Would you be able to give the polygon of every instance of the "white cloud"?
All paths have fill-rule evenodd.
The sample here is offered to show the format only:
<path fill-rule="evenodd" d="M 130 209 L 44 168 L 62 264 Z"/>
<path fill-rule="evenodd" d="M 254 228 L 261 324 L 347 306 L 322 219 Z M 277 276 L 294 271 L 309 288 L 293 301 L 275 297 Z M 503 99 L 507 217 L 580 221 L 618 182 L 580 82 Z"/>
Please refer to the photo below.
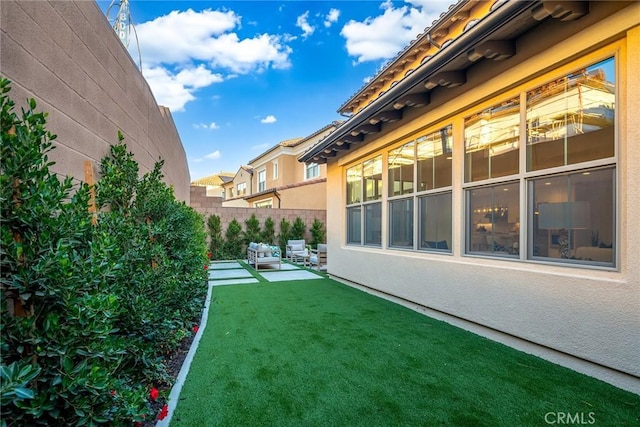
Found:
<path fill-rule="evenodd" d="M 324 25 L 328 29 L 333 23 L 337 22 L 338 19 L 340 15 L 340 10 L 333 8 L 332 8 L 326 16 L 325 18 Z"/>
<path fill-rule="evenodd" d="M 185 11 L 174 11 L 146 22 L 136 25 L 142 59 L 143 72 L 158 102 L 174 111 L 183 111 L 186 103 L 195 99 L 195 90 L 218 82 L 255 71 L 262 71 L 270 68 L 285 69 L 291 66 L 289 58 L 292 50 L 287 44 L 287 37 L 278 35 L 263 34 L 248 38 L 240 39 L 234 30 L 240 26 L 241 17 L 232 11 L 207 9 L 199 12 L 189 9 Z M 129 50 L 133 57 L 137 57 L 137 44 L 132 43 Z"/>
<path fill-rule="evenodd" d="M 296 23 L 296 27 L 299 27 L 303 32 L 301 37 L 306 38 L 314 33 L 315 29 L 315 27 L 310 25 L 308 22 L 309 11 L 306 11 L 305 13 L 297 17 Z"/>
<path fill-rule="evenodd" d="M 194 92 L 198 89 L 224 80 L 220 74 L 214 74 L 202 65 L 196 68 L 184 69 L 174 75 L 169 69 L 159 66 L 148 68 L 143 67 L 142 71 L 159 105 L 167 106 L 172 112 L 183 111 L 186 103 L 195 99 Z"/>
<path fill-rule="evenodd" d="M 346 47 L 349 55 L 356 57 L 356 63 L 392 58 L 435 20 L 450 2 L 422 0 L 406 0 L 409 4 L 395 9 L 391 1 L 383 2 L 380 7 L 384 10 L 382 15 L 367 18 L 361 22 L 351 20 L 343 26 L 341 34 L 346 40 Z M 429 6 L 435 3 L 442 7 L 437 10 Z"/>
<path fill-rule="evenodd" d="M 246 73 L 251 71 L 270 67 L 283 68 L 290 66 L 289 57 L 292 49 L 284 44 L 281 36 L 265 34 L 257 35 L 252 38 L 239 39 L 238 35 L 231 31 L 240 26 L 241 18 L 232 11 L 213 11 L 209 9 L 199 12 L 190 9 L 181 12 L 176 11 L 136 26 L 144 64 L 183 64 L 195 61 L 209 62 L 214 66 L 228 69 L 234 72 Z M 131 46 L 133 54 L 136 48 Z"/>
<path fill-rule="evenodd" d="M 221 152 L 218 150 L 217 150 L 213 152 L 205 155 L 204 158 L 206 159 L 215 160 L 220 158 L 221 156 Z"/>
<path fill-rule="evenodd" d="M 269 124 L 274 123 L 277 121 L 276 117 L 272 115 L 269 115 L 262 119 L 261 118 L 261 123 L 265 124 Z"/>
<path fill-rule="evenodd" d="M 197 124 L 193 124 L 193 127 L 196 129 L 202 129 L 215 130 L 220 128 L 218 124 L 216 122 L 212 122 L 209 124 L 201 123 Z"/>

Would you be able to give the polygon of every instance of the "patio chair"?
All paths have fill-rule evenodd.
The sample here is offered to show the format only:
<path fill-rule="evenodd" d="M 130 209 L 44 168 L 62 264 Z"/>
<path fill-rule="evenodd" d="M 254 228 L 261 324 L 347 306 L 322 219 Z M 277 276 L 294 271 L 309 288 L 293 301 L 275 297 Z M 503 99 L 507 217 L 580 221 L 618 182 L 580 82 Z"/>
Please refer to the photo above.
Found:
<path fill-rule="evenodd" d="M 292 262 L 298 262 L 301 258 L 304 262 L 309 257 L 309 253 L 306 248 L 306 244 L 304 238 L 299 240 L 288 240 L 286 247 L 286 259 Z"/>
<path fill-rule="evenodd" d="M 326 270 L 327 260 L 327 244 L 318 244 L 317 249 L 312 249 L 311 254 L 309 258 L 310 267 L 315 267 L 319 272 L 324 265 Z"/>

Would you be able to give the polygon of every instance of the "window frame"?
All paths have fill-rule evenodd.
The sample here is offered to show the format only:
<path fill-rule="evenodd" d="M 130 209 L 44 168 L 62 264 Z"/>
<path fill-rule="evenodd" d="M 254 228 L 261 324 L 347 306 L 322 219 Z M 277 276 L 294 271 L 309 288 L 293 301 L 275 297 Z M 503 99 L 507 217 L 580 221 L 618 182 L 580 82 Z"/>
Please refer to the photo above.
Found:
<path fill-rule="evenodd" d="M 309 163 L 305 163 L 304 165 L 305 175 L 305 180 L 309 180 L 311 179 L 318 178 L 320 175 L 320 167 L 319 163 L 313 162 Z M 316 171 L 313 175 L 309 173 L 311 172 L 309 171 Z"/>
<path fill-rule="evenodd" d="M 345 191 L 345 218 L 344 222 L 345 226 L 345 244 L 351 246 L 382 247 L 382 237 L 383 233 L 382 220 L 383 213 L 382 208 L 384 188 L 383 157 L 381 153 L 349 165 L 343 169 L 344 182 L 343 187 Z M 380 177 L 381 187 L 379 193 L 379 197 L 371 200 L 365 200 L 366 192 L 366 185 L 365 164 L 371 161 L 374 166 L 377 161 L 380 165 Z M 369 239 L 367 217 L 368 211 L 374 208 L 377 206 L 380 213 L 379 226 L 379 237 L 373 244 Z M 355 197 L 352 203 L 348 202 L 349 192 L 349 171 L 355 168 L 359 168 L 359 198 Z M 355 211 L 360 210 L 360 229 L 359 231 L 360 243 L 350 239 L 351 233 L 349 212 Z"/>
<path fill-rule="evenodd" d="M 618 154 L 619 148 L 619 135 L 621 123 L 619 108 L 622 103 L 620 97 L 620 57 L 618 49 L 612 48 L 615 44 L 583 56 L 569 63 L 557 67 L 540 77 L 531 80 L 506 93 L 497 93 L 484 103 L 486 107 L 497 104 L 501 100 L 511 99 L 516 95 L 520 95 L 519 170 L 516 174 L 475 181 L 462 180 L 464 231 L 465 238 L 462 256 L 503 259 L 523 262 L 594 269 L 619 270 L 620 266 L 618 259 L 619 247 L 613 246 L 613 263 L 605 265 L 601 262 L 568 260 L 534 256 L 532 247 L 533 235 L 533 226 L 529 217 L 533 209 L 533 195 L 529 187 L 531 181 L 560 174 L 570 174 L 581 170 L 586 172 L 603 168 L 613 168 L 613 224 L 613 240 L 617 246 L 620 241 L 619 235 L 620 229 L 618 184 L 620 171 Z M 527 113 L 527 94 L 556 79 L 604 62 L 609 59 L 613 59 L 613 76 L 615 80 L 613 134 L 613 155 L 597 159 L 533 170 L 528 170 L 527 150 L 528 146 Z M 467 192 L 475 188 L 502 183 L 506 183 L 512 181 L 519 181 L 520 217 L 519 255 L 515 258 L 472 252 L 468 250 L 469 230 L 469 205 Z M 464 117 L 483 110 L 476 107 L 462 112 L 463 122 L 462 134 L 464 134 Z M 462 160 L 463 172 L 467 168 L 465 155 Z"/>
<path fill-rule="evenodd" d="M 266 168 L 259 171 L 258 170 L 257 179 L 257 187 L 258 192 L 261 192 L 266 190 Z"/>

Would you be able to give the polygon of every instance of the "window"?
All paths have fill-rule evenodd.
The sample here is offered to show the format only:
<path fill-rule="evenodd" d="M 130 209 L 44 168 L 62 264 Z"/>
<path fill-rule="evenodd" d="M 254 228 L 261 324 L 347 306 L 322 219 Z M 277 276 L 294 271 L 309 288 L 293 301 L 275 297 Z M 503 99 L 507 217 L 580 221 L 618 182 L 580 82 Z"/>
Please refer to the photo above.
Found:
<path fill-rule="evenodd" d="M 486 253 L 495 255 L 514 256 L 519 255 L 519 223 L 520 219 L 519 210 L 519 182 L 501 184 L 477 188 L 467 191 L 468 198 L 467 202 L 469 217 L 467 223 L 469 227 L 467 234 L 468 239 L 467 250 L 471 253 Z"/>
<path fill-rule="evenodd" d="M 404 199 L 396 200 L 389 202 L 389 246 L 393 247 L 413 249 L 413 225 L 414 217 L 413 198 L 406 198 Z"/>
<path fill-rule="evenodd" d="M 242 183 L 237 184 L 237 192 L 238 196 L 245 195 L 246 193 L 246 183 L 244 182 Z"/>
<path fill-rule="evenodd" d="M 258 172 L 258 192 L 261 192 L 266 190 L 266 170 L 262 170 Z"/>
<path fill-rule="evenodd" d="M 272 208 L 273 206 L 273 199 L 271 198 L 269 199 L 268 199 L 257 202 L 254 203 L 254 207 L 259 208 Z"/>
<path fill-rule="evenodd" d="M 382 212 L 382 205 L 380 200 L 382 196 L 382 157 L 379 156 L 348 168 L 346 172 L 346 195 L 347 199 L 346 232 L 346 239 L 348 244 L 353 244 L 381 246 L 382 224 L 381 216 Z"/>
<path fill-rule="evenodd" d="M 362 165 L 360 164 L 347 169 L 347 199 L 346 203 L 348 204 L 360 203 L 362 200 Z"/>
<path fill-rule="evenodd" d="M 532 228 L 531 253 L 533 258 L 544 258 L 550 260 L 561 260 L 565 262 L 592 262 L 613 265 L 614 259 L 615 237 L 614 221 L 615 215 L 615 200 L 614 196 L 615 168 L 588 170 L 555 176 L 532 179 L 529 184 L 534 209 L 529 220 Z"/>
<path fill-rule="evenodd" d="M 416 249 L 416 241 L 418 242 L 417 249 L 429 251 L 451 252 L 452 224 L 451 191 L 443 192 L 445 188 L 452 186 L 452 125 L 420 136 L 414 140 L 389 151 L 388 156 L 389 200 L 388 204 L 389 214 L 389 248 Z M 418 206 L 418 213 L 414 210 Z M 416 223 L 418 228 L 416 234 Z"/>
<path fill-rule="evenodd" d="M 615 58 L 610 58 L 554 79 L 465 119 L 465 143 L 466 253 L 576 264 L 590 264 L 615 267 L 616 235 L 615 191 L 616 185 L 615 132 Z M 520 117 L 526 118 L 526 135 L 519 135 Z M 519 165 L 521 146 L 526 164 Z M 526 206 L 527 211 L 521 215 L 520 206 Z M 517 101 L 526 98 L 525 106 Z M 525 220 L 526 227 L 521 227 L 521 220 Z"/>
<path fill-rule="evenodd" d="M 381 157 L 379 156 L 363 163 L 364 196 L 364 201 L 380 200 L 382 196 L 382 166 Z"/>
<path fill-rule="evenodd" d="M 451 186 L 452 182 L 452 126 L 450 125 L 437 132 L 418 138 L 417 143 L 417 191 L 431 190 L 437 188 Z"/>
<path fill-rule="evenodd" d="M 548 83 L 527 93 L 527 171 L 534 171 L 554 167 L 574 164 L 614 156 L 614 131 L 615 101 L 614 60 L 611 58 Z"/>
<path fill-rule="evenodd" d="M 357 206 L 353 207 L 347 208 L 347 244 L 362 244 L 361 233 L 361 226 L 362 222 L 361 217 L 361 206 Z"/>
<path fill-rule="evenodd" d="M 305 179 L 310 179 L 315 178 L 319 176 L 319 165 L 316 163 L 307 163 L 309 164 L 305 164 Z"/>
<path fill-rule="evenodd" d="M 419 202 L 419 250 L 433 250 L 445 252 L 451 252 L 452 232 L 452 197 L 451 192 L 423 196 L 418 198 Z"/>
<path fill-rule="evenodd" d="M 389 197 L 412 193 L 414 190 L 414 178 L 415 146 L 413 141 L 403 145 L 396 149 L 390 151 L 388 155 L 388 175 L 389 189 L 388 193 Z"/>
<path fill-rule="evenodd" d="M 519 98 L 513 98 L 466 118 L 464 123 L 465 147 L 465 182 L 470 182 L 516 174 L 519 172 L 519 135 L 520 117 Z"/>
<path fill-rule="evenodd" d="M 276 180 L 278 179 L 279 174 L 278 165 L 278 161 L 273 161 L 272 165 L 273 167 L 273 179 Z"/>

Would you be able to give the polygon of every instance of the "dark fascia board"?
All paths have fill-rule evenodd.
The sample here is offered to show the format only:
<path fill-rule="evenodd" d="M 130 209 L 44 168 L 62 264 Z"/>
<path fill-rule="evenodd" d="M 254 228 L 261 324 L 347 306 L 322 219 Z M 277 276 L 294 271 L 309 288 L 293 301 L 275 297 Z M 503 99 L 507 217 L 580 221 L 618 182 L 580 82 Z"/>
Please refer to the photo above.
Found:
<path fill-rule="evenodd" d="M 466 55 L 467 51 L 479 43 L 489 38 L 501 27 L 523 13 L 532 13 L 528 11 L 540 2 L 534 1 L 508 1 L 492 12 L 484 19 L 461 35 L 450 44 L 444 48 L 389 90 L 353 116 L 320 143 L 297 158 L 301 162 L 310 162 L 338 141 L 363 124 L 368 124 L 372 117 L 386 109 L 392 109 L 396 100 L 418 86 L 424 87 L 425 80 L 439 72 L 448 64 L 460 55 Z"/>

